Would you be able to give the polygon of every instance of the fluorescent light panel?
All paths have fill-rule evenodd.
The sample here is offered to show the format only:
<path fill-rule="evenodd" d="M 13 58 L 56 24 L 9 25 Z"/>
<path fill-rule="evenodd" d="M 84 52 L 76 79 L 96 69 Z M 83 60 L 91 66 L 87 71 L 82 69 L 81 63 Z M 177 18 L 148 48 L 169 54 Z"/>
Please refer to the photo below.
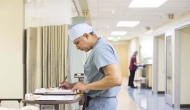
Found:
<path fill-rule="evenodd" d="M 124 35 L 128 32 L 124 31 L 114 31 L 110 34 L 113 35 Z"/>
<path fill-rule="evenodd" d="M 108 37 L 108 40 L 113 40 L 113 37 Z M 117 38 L 120 39 L 120 37 Z"/>
<path fill-rule="evenodd" d="M 129 6 L 129 7 L 140 8 L 153 8 L 158 7 L 165 3 L 165 2 L 169 0 L 133 0 Z"/>
<path fill-rule="evenodd" d="M 133 27 L 140 23 L 140 21 L 119 21 L 116 26 L 119 27 Z"/>

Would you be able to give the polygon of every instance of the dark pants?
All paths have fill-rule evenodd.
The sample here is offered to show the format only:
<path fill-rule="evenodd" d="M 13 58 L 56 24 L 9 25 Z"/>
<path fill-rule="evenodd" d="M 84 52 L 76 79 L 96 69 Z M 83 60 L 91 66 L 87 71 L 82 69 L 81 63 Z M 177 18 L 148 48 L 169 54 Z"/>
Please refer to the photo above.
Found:
<path fill-rule="evenodd" d="M 134 82 L 135 71 L 131 71 L 130 69 L 130 74 L 129 79 L 128 86 L 134 87 L 133 80 Z"/>

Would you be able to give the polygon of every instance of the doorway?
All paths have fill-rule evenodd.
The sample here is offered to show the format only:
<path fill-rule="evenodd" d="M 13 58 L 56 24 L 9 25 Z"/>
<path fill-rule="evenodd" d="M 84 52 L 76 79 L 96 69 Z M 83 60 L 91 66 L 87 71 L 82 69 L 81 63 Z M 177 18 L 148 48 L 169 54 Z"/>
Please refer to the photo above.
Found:
<path fill-rule="evenodd" d="M 113 44 L 113 45 L 116 50 L 117 51 L 120 62 L 121 71 L 122 75 L 122 77 L 128 77 L 128 45 L 126 44 Z"/>
<path fill-rule="evenodd" d="M 175 74 L 179 73 L 177 79 L 175 79 L 177 82 L 177 88 L 175 85 L 175 90 L 178 89 L 175 100 L 174 101 L 174 107 L 176 108 L 190 108 L 190 99 L 187 97 L 190 97 L 189 92 L 190 94 L 190 88 L 188 88 L 188 84 L 190 83 L 189 76 L 190 78 L 190 67 L 189 69 L 190 61 L 190 57 L 189 59 L 190 53 L 190 48 L 189 50 L 190 45 L 189 40 L 190 42 L 190 25 L 186 25 L 181 27 L 177 29 L 176 30 L 176 38 L 178 38 L 178 40 L 176 40 L 176 43 L 179 45 L 176 45 L 176 52 L 177 56 L 176 59 L 177 64 L 175 66 L 176 69 L 175 70 L 176 73 Z M 175 107 L 175 103 L 177 104 L 176 107 Z"/>
<path fill-rule="evenodd" d="M 153 93 L 155 94 L 159 93 L 157 94 L 164 94 L 165 92 L 165 80 L 162 79 L 165 79 L 165 34 L 161 34 L 154 37 L 154 61 L 155 63 L 153 65 L 153 72 L 154 70 L 153 79 Z"/>
<path fill-rule="evenodd" d="M 165 95 L 166 103 L 170 105 L 171 106 L 173 106 L 172 103 L 173 105 L 172 100 L 172 93 L 173 95 L 172 88 L 172 83 L 173 79 L 172 74 L 172 62 L 173 64 L 172 59 L 172 36 L 170 35 L 166 36 L 165 37 L 165 47 L 166 45 L 165 51 L 166 61 L 165 59 L 166 63 L 165 62 L 166 66 L 166 76 L 165 74 L 166 78 L 165 77 L 166 81 L 166 84 L 165 82 L 166 86 L 164 87 L 166 87 L 165 91 Z"/>

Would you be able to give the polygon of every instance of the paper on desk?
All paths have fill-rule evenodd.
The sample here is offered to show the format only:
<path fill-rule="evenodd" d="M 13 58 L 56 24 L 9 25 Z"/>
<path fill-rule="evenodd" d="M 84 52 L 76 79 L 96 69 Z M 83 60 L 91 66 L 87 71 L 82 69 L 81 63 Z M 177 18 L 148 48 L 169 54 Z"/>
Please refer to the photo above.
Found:
<path fill-rule="evenodd" d="M 48 95 L 43 95 L 38 98 L 34 100 L 73 100 L 75 97 L 75 95 L 66 95 L 62 96 Z"/>
<path fill-rule="evenodd" d="M 64 90 L 55 88 L 50 90 L 48 90 L 44 88 L 39 88 L 41 89 L 36 89 L 34 93 L 48 94 L 75 94 L 77 93 L 70 90 Z"/>
<path fill-rule="evenodd" d="M 54 90 L 45 92 L 45 94 L 75 94 L 77 93 L 70 90 L 61 90 L 63 89 L 55 90 L 57 89 Z"/>

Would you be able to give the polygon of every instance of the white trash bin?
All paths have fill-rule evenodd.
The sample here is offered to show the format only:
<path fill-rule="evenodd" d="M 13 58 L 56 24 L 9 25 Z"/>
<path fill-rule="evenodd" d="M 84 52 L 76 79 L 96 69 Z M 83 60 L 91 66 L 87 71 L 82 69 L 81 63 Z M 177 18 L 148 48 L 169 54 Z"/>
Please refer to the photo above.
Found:
<path fill-rule="evenodd" d="M 0 110 L 20 110 L 20 109 L 8 108 L 0 107 Z"/>

